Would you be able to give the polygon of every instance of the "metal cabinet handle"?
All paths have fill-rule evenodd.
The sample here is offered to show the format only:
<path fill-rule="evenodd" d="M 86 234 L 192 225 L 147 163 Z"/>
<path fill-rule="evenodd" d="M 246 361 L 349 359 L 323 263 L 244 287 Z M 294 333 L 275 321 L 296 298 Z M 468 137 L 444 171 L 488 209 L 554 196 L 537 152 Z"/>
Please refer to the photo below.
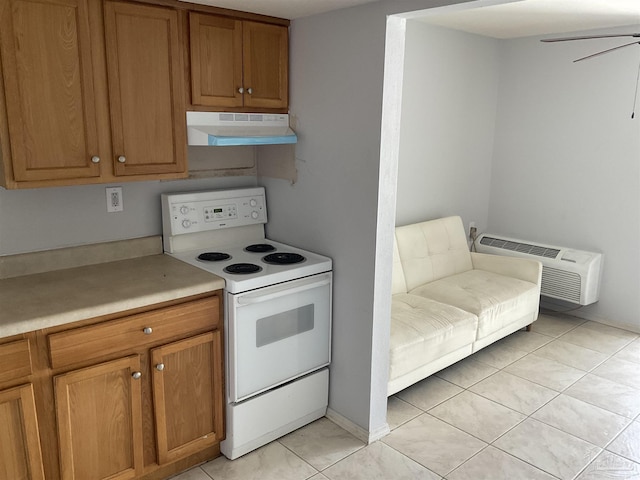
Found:
<path fill-rule="evenodd" d="M 143 333 L 146 335 L 150 335 L 153 331 L 151 327 L 146 327 L 144 328 L 143 329 Z"/>
<path fill-rule="evenodd" d="M 162 363 L 160 363 L 156 365 L 156 370 L 161 371 L 163 371 L 165 367 L 166 366 Z"/>
<path fill-rule="evenodd" d="M 91 162 L 95 164 L 99 163 L 100 161 L 100 157 L 98 156 L 92 156 L 91 158 Z"/>
<path fill-rule="evenodd" d="M 132 373 L 132 378 L 138 380 L 136 379 L 140 379 L 142 375 L 142 373 L 138 371 Z"/>
<path fill-rule="evenodd" d="M 248 94 L 252 95 L 250 94 L 254 93 L 252 92 L 252 88 L 248 88 L 247 90 Z"/>
<path fill-rule="evenodd" d="M 124 155 L 120 155 L 119 157 L 118 155 L 117 161 L 120 163 L 125 163 L 126 161 L 126 157 Z"/>
<path fill-rule="evenodd" d="M 244 92 L 244 88 L 240 87 L 239 89 L 238 87 L 238 93 L 243 94 Z"/>

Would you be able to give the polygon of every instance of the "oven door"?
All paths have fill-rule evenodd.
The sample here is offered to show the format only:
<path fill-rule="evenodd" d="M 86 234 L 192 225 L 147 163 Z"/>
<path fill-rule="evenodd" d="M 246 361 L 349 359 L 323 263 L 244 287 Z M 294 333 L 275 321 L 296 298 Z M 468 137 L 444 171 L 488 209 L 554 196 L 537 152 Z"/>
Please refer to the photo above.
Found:
<path fill-rule="evenodd" d="M 330 358 L 332 273 L 328 272 L 239 294 L 227 294 L 228 318 L 227 332 L 228 374 L 228 394 L 230 402 L 237 402 L 329 364 Z"/>

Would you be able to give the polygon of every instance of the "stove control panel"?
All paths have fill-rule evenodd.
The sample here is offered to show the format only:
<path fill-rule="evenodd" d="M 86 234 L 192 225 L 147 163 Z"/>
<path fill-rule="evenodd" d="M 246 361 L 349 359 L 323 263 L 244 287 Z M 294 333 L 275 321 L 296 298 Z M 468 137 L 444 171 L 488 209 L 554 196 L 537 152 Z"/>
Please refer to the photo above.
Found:
<path fill-rule="evenodd" d="M 216 191 L 198 192 L 162 195 L 163 233 L 170 236 L 216 230 L 227 228 L 266 223 L 267 219 L 266 205 L 264 188 L 256 188 Z"/>

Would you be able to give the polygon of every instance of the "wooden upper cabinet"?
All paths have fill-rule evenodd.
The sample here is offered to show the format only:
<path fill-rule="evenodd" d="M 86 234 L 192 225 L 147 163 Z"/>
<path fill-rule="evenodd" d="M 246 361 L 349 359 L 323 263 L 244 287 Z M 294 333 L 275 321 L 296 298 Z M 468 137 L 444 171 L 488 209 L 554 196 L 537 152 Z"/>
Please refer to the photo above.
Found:
<path fill-rule="evenodd" d="M 242 21 L 191 12 L 189 16 L 190 30 L 190 41 L 192 103 L 199 105 L 233 107 L 239 107 L 243 106 L 242 81 Z"/>
<path fill-rule="evenodd" d="M 179 36 L 178 12 L 172 9 L 154 6 L 106 1 L 105 6 L 105 34 L 114 162 L 114 174 L 119 175 L 136 175 L 186 172 L 186 126 L 184 102 L 184 91 Z"/>
<path fill-rule="evenodd" d="M 245 97 L 245 106 L 250 107 L 275 108 L 282 108 L 288 106 L 288 31 L 286 27 L 253 22 L 243 22 L 243 54 Z"/>
<path fill-rule="evenodd" d="M 274 25 L 190 12 L 189 19 L 191 82 L 191 100 L 194 105 L 225 108 L 266 108 L 282 110 L 288 107 L 288 27 L 279 25 Z"/>
<path fill-rule="evenodd" d="M 3 0 L 6 4 L 0 7 L 0 47 L 12 160 L 13 178 L 17 181 L 31 181 L 96 177 L 100 175 L 98 139 L 93 77 L 93 55 L 89 29 L 88 0 Z"/>

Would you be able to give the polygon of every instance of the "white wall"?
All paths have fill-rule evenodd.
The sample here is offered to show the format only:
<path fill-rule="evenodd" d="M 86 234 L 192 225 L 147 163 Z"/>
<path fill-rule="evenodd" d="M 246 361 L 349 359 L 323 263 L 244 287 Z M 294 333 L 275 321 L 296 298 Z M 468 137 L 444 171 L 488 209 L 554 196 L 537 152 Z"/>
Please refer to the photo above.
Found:
<path fill-rule="evenodd" d="M 486 37 L 459 32 L 411 20 L 407 24 L 400 152 L 398 175 L 396 225 L 402 225 L 452 215 L 461 215 L 466 228 L 472 220 L 480 231 L 487 227 L 495 119 L 496 115 L 499 70 L 497 40 Z"/>
<path fill-rule="evenodd" d="M 640 331 L 640 170 L 640 105 L 634 121 L 630 118 L 638 69 L 639 47 L 631 47 L 573 64 L 575 59 L 621 43 L 616 41 L 565 42 L 561 44 L 540 43 L 537 37 L 502 42 L 499 99 L 488 228 L 491 232 L 586 250 L 601 251 L 605 257 L 600 301 L 573 314 Z"/>

